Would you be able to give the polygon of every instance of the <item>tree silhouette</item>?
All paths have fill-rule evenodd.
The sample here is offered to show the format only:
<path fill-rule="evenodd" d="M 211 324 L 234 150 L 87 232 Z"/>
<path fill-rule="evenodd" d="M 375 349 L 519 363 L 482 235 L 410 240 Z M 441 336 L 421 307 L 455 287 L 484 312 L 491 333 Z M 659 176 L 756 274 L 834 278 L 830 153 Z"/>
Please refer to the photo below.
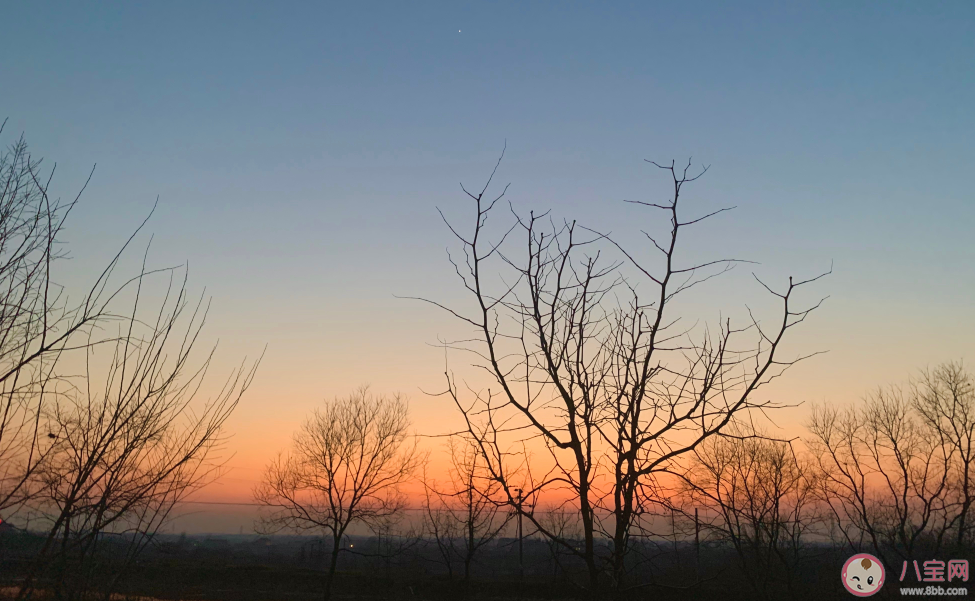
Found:
<path fill-rule="evenodd" d="M 405 500 L 399 489 L 417 469 L 419 458 L 415 441 L 410 438 L 407 406 L 400 397 L 373 396 L 366 388 L 361 388 L 347 397 L 335 399 L 314 412 L 295 435 L 291 454 L 279 456 L 267 466 L 263 481 L 255 490 L 255 499 L 270 508 L 262 518 L 262 527 L 269 531 L 289 530 L 303 532 L 311 531 L 331 535 L 332 545 L 326 576 L 324 599 L 328 600 L 331 596 L 338 557 L 343 550 L 342 539 L 352 524 L 379 525 L 402 510 Z"/>
<path fill-rule="evenodd" d="M 513 220 L 495 233 L 485 225 L 508 189 L 490 197 L 487 193 L 501 160 L 478 194 L 462 189 L 474 205 L 468 228 L 442 217 L 462 250 L 449 260 L 471 302 L 465 309 L 424 298 L 470 327 L 472 335 L 445 345 L 475 358 L 475 366 L 487 374 L 490 386 L 461 389 L 452 373 L 446 373 L 448 395 L 464 417 L 466 434 L 475 440 L 486 467 L 507 498 L 538 531 L 586 564 L 587 587 L 595 593 L 606 573 L 611 586 L 623 591 L 630 538 L 651 505 L 663 501 L 658 477 L 671 471 L 701 444 L 752 413 L 777 407 L 777 403 L 757 397 L 756 391 L 803 357 L 783 358 L 782 346 L 788 331 L 802 322 L 820 303 L 797 310 L 793 296 L 796 290 L 820 278 L 792 281 L 779 292 L 759 280 L 759 286 L 777 300 L 780 308 L 770 327 L 753 314 L 738 328 L 726 319 L 712 329 L 684 327 L 679 303 L 685 292 L 746 262 L 730 258 L 683 263 L 678 252 L 686 230 L 728 209 L 685 218 L 681 196 L 686 186 L 704 174 L 689 175 L 689 167 L 661 166 L 673 183 L 669 201 L 634 203 L 667 216 L 670 225 L 660 242 L 649 233 L 651 257 L 644 258 L 604 235 L 567 220 L 558 224 L 548 213 L 520 215 L 512 208 Z M 576 500 L 583 538 L 581 547 L 552 531 L 530 511 L 544 493 L 557 491 Z M 549 455 L 534 461 L 521 450 L 532 439 Z M 611 541 L 609 557 L 601 556 L 596 540 L 603 535 Z M 518 502 L 515 488 L 524 488 L 525 504 Z"/>

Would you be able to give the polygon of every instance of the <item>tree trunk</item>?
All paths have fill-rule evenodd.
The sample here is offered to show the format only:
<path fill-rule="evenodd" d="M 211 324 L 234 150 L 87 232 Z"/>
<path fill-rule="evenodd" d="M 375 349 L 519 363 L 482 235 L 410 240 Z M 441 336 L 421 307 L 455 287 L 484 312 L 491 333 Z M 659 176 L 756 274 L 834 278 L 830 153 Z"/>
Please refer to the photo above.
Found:
<path fill-rule="evenodd" d="M 326 578 L 324 596 L 324 601 L 330 601 L 331 598 L 332 588 L 337 566 L 337 560 L 339 555 L 342 535 L 340 534 L 333 535 L 333 546 Z"/>
<path fill-rule="evenodd" d="M 584 557 L 589 577 L 589 584 L 590 594 L 593 599 L 598 595 L 599 579 L 599 573 L 595 558 L 594 526 L 592 512 L 588 497 L 588 492 L 587 487 L 584 487 L 585 496 L 581 496 L 582 514 L 582 518 L 585 542 Z"/>
<path fill-rule="evenodd" d="M 469 508 L 467 522 L 467 546 L 465 555 L 464 580 L 465 583 L 469 581 L 470 573 L 470 567 L 475 549 L 475 539 L 474 518 L 470 509 L 473 502 L 471 488 L 468 492 L 469 496 L 468 505 Z"/>

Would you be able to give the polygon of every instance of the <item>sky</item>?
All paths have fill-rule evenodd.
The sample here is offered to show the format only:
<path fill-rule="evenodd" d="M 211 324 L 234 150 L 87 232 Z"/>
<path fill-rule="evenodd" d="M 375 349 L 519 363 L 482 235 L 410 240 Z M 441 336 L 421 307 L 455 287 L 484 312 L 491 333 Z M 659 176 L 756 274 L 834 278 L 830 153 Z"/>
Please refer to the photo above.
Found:
<path fill-rule="evenodd" d="M 902 382 L 920 368 L 959 358 L 974 365 L 975 155 L 975 5 L 963 2 L 772 2 L 190 3 L 106 3 L 18 3 L 6 8 L 0 53 L 0 116 L 9 119 L 0 141 L 8 145 L 23 132 L 35 155 L 58 165 L 53 187 L 62 198 L 74 197 L 94 164 L 98 166 L 65 232 L 72 258 L 60 274 L 68 289 L 82 291 L 159 200 L 140 247 L 152 236 L 150 265 L 189 264 L 191 290 L 213 299 L 205 342 L 219 342 L 217 372 L 266 350 L 257 378 L 229 425 L 228 470 L 200 499 L 245 502 L 269 457 L 286 448 L 294 428 L 320 403 L 369 382 L 376 392 L 406 394 L 418 432 L 436 435 L 457 426 L 451 405 L 426 393 L 443 389 L 444 355 L 435 342 L 457 328 L 447 316 L 401 296 L 425 296 L 464 302 L 444 251 L 452 242 L 436 210 L 461 218 L 467 208 L 459 183 L 480 188 L 504 147 L 496 182 L 510 185 L 507 197 L 517 208 L 552 212 L 627 237 L 654 218 L 622 200 L 655 200 L 668 192 L 666 179 L 644 159 L 711 166 L 688 193 L 692 208 L 737 207 L 703 229 L 692 247 L 703 256 L 731 254 L 760 262 L 753 271 L 778 283 L 834 269 L 813 294 L 831 297 L 794 341 L 790 352 L 829 351 L 796 368 L 773 390 L 791 403 L 852 402 L 881 385 Z M 708 319 L 762 295 L 747 270 L 709 285 L 699 307 Z M 786 426 L 802 424 L 802 408 L 782 418 Z"/>

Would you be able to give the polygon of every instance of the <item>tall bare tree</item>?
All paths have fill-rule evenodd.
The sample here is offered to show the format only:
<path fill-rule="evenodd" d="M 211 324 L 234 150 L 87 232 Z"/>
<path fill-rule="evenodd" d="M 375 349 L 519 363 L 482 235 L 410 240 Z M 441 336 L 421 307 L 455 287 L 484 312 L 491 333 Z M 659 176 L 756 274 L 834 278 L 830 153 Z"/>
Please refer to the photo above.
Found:
<path fill-rule="evenodd" d="M 347 397 L 328 402 L 324 408 L 316 410 L 295 435 L 291 454 L 278 456 L 267 468 L 263 481 L 255 490 L 255 499 L 269 508 L 262 518 L 262 526 L 269 530 L 286 530 L 327 534 L 333 540 L 326 574 L 324 599 L 330 599 L 339 555 L 343 550 L 342 539 L 354 523 L 378 526 L 402 510 L 406 502 L 400 488 L 417 469 L 420 460 L 415 439 L 411 438 L 407 404 L 399 397 L 374 396 L 365 388 L 361 388 Z"/>
<path fill-rule="evenodd" d="M 668 216 L 668 232 L 661 242 L 647 233 L 655 257 L 644 258 L 608 237 L 569 221 L 557 223 L 547 214 L 520 216 L 512 208 L 513 221 L 493 235 L 485 226 L 505 192 L 489 197 L 487 192 L 498 167 L 478 194 L 464 190 L 475 208 L 467 229 L 443 217 L 461 247 L 462 259 L 449 259 L 472 301 L 470 309 L 453 308 L 426 298 L 472 328 L 474 337 L 448 346 L 475 354 L 477 367 L 487 372 L 492 386 L 461 391 L 454 377 L 447 373 L 447 392 L 463 415 L 467 432 L 476 442 L 486 466 L 512 506 L 533 507 L 540 496 L 558 488 L 576 500 L 583 534 L 582 547 L 560 537 L 528 511 L 521 511 L 537 531 L 586 563 L 588 588 L 596 592 L 605 572 L 612 587 L 622 588 L 630 536 L 646 504 L 654 502 L 655 478 L 672 470 L 678 460 L 753 411 L 771 409 L 777 404 L 757 397 L 756 391 L 802 357 L 783 359 L 781 349 L 786 333 L 819 305 L 796 310 L 793 299 L 796 289 L 823 276 L 788 284 L 780 293 L 760 281 L 760 285 L 779 301 L 780 310 L 771 327 L 753 316 L 737 329 L 727 319 L 712 329 L 682 328 L 677 301 L 682 293 L 742 263 L 732 258 L 682 263 L 678 249 L 687 229 L 725 210 L 685 218 L 681 196 L 686 185 L 700 177 L 672 165 L 662 166 L 673 182 L 669 201 L 635 203 Z M 526 455 L 511 449 L 531 438 L 549 455 L 544 461 L 535 456 L 536 472 L 525 489 L 526 505 L 518 504 L 512 479 L 527 477 L 515 474 L 511 461 L 525 467 Z M 610 539 L 609 557 L 600 556 L 599 536 Z"/>
<path fill-rule="evenodd" d="M 40 510 L 51 512 L 47 537 L 29 577 L 21 587 L 20 598 L 29 596 L 39 575 L 49 576 L 59 599 L 83 599 L 91 587 L 108 596 L 137 555 L 151 542 L 178 502 L 212 478 L 220 464 L 215 453 L 222 441 L 223 426 L 252 381 L 258 363 L 239 366 L 215 397 L 203 403 L 197 400 L 215 349 L 194 366 L 192 354 L 206 315 L 200 302 L 189 303 L 184 281 L 174 289 L 170 270 L 169 290 L 151 319 L 140 310 L 142 281 L 137 288 L 130 315 L 120 323 L 112 345 L 88 345 L 87 370 L 81 385 L 66 388 L 42 416 L 43 429 L 52 441 L 47 459 L 35 473 L 38 489 L 35 501 Z M 98 553 L 108 535 L 118 541 L 110 554 Z M 99 369 L 98 354 L 110 350 L 104 369 Z"/>
<path fill-rule="evenodd" d="M 176 502 L 210 475 L 215 467 L 212 452 L 219 443 L 221 428 L 252 379 L 256 365 L 233 374 L 218 398 L 203 405 L 193 402 L 211 359 L 207 357 L 197 369 L 187 365 L 205 315 L 197 304 L 181 340 L 175 340 L 188 305 L 184 280 L 171 304 L 174 269 L 142 271 L 119 284 L 113 276 L 120 259 L 148 219 L 139 226 L 79 300 L 73 301 L 56 281 L 53 268 L 65 254 L 59 236 L 81 193 L 66 204 L 48 196 L 54 168 L 44 175 L 22 137 L 0 157 L 0 439 L 0 510 L 27 506 L 47 519 L 48 533 L 18 594 L 29 598 L 37 584 L 52 585 L 59 598 L 84 597 L 103 534 L 118 535 L 123 544 L 114 549 L 111 574 L 101 574 L 99 588 L 107 596 L 124 570 L 157 532 Z M 169 275 L 169 289 L 156 314 L 149 318 L 142 309 L 145 282 Z M 80 364 L 85 372 L 75 376 L 64 363 L 71 356 L 71 369 Z"/>
<path fill-rule="evenodd" d="M 55 169 L 44 172 L 41 159 L 32 158 L 23 135 L 0 154 L 0 511 L 7 517 L 30 498 L 33 491 L 29 485 L 33 474 L 51 448 L 48 441 L 39 431 L 41 414 L 49 402 L 53 402 L 52 389 L 58 378 L 57 366 L 63 354 L 87 343 L 86 336 L 94 325 L 107 316 L 108 300 L 114 295 L 105 287 L 118 259 L 117 255 L 80 302 L 72 303 L 53 277 L 53 269 L 65 254 L 59 238 L 68 216 L 87 184 L 83 186 L 74 200 L 65 202 L 50 198 L 47 192 Z"/>

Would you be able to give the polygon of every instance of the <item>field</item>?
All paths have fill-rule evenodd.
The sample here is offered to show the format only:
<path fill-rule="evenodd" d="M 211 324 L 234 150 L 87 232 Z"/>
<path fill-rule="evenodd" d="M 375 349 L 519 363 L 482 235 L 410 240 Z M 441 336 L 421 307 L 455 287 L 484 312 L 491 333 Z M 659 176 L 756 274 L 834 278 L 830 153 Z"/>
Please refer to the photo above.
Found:
<path fill-rule="evenodd" d="M 303 601 L 321 598 L 327 557 L 321 540 L 309 537 L 264 537 L 246 536 L 163 536 L 123 577 L 112 600 Z M 462 578 L 462 566 L 454 566 L 451 577 L 430 541 L 417 541 L 391 555 L 383 554 L 374 538 L 356 537 L 349 539 L 359 553 L 342 554 L 333 595 L 334 599 L 388 600 L 425 599 L 433 600 L 474 599 L 489 601 L 589 599 L 588 594 L 580 585 L 585 570 L 562 557 L 556 561 L 545 542 L 533 539 L 525 542 L 525 576 L 520 576 L 516 540 L 502 538 L 484 550 L 467 583 Z M 643 582 L 654 581 L 656 585 L 635 587 L 618 598 L 670 601 L 720 598 L 729 601 L 754 599 L 731 551 L 716 546 L 703 546 L 699 566 L 693 544 L 644 547 L 645 565 L 635 570 Z M 842 565 L 841 556 L 825 548 L 810 550 L 808 562 L 799 575 L 801 581 L 791 594 L 781 582 L 769 582 L 769 598 L 819 599 L 839 597 L 842 593 L 837 566 Z M 38 541 L 27 535 L 3 535 L 1 594 L 13 599 L 17 583 L 28 568 L 31 549 Z M 108 550 L 103 568 L 109 574 L 113 569 Z M 92 581 L 98 582 L 98 573 L 92 573 Z"/>

